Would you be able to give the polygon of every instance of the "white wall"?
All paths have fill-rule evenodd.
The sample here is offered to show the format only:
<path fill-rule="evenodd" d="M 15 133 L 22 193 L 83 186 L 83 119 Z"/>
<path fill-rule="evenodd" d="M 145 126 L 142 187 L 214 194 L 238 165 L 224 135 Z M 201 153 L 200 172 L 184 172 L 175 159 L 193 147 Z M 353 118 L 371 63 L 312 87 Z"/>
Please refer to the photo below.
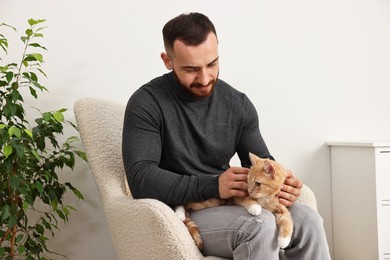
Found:
<path fill-rule="evenodd" d="M 330 243 L 332 239 L 330 170 L 329 149 L 324 143 L 331 140 L 351 140 L 360 139 L 390 140 L 390 134 L 390 29 L 390 2 L 377 0 L 290 0 L 268 1 L 255 0 L 237 1 L 232 0 L 196 1 L 171 0 L 167 1 L 122 1 L 118 0 L 104 1 L 80 0 L 56 1 L 34 1 L 0 0 L 0 20 L 12 25 L 23 31 L 28 18 L 47 19 L 44 44 L 49 50 L 45 57 L 46 62 L 45 69 L 49 77 L 45 84 L 51 91 L 40 100 L 40 107 L 44 110 L 66 107 L 70 109 L 68 119 L 73 119 L 72 107 L 75 100 L 83 96 L 101 97 L 125 103 L 129 97 L 140 85 L 166 71 L 158 55 L 163 49 L 161 29 L 165 22 L 182 12 L 199 11 L 209 16 L 216 26 L 220 42 L 220 53 L 221 77 L 241 91 L 246 92 L 258 109 L 263 135 L 273 155 L 296 174 L 315 191 Z M 67 175 L 86 194 L 86 202 L 74 202 L 79 210 L 70 217 L 70 221 L 53 240 L 52 244 L 71 259 L 115 259 L 101 207 L 100 199 L 86 163 L 80 163 L 74 172 Z"/>

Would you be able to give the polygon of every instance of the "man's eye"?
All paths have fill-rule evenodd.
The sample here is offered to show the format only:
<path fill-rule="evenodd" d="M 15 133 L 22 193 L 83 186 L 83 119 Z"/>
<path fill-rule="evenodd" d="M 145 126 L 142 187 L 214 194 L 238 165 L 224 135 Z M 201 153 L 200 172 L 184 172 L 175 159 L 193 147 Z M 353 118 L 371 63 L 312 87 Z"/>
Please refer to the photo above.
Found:
<path fill-rule="evenodd" d="M 185 68 L 184 70 L 189 73 L 192 73 L 197 71 L 197 69 L 195 68 Z"/>

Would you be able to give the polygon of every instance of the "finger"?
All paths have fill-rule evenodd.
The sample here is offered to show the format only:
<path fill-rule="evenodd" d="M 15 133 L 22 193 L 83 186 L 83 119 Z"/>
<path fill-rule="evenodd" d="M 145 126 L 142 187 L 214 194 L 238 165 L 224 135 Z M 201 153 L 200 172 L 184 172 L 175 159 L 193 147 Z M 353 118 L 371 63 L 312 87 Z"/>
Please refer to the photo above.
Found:
<path fill-rule="evenodd" d="M 282 189 L 281 190 L 286 193 L 293 195 L 296 197 L 297 197 L 301 194 L 301 190 L 300 188 L 296 188 L 293 186 L 287 185 L 283 185 Z"/>
<path fill-rule="evenodd" d="M 236 189 L 247 191 L 248 189 L 248 184 L 246 182 L 242 181 L 237 181 L 235 182 L 234 182 L 231 184 L 231 188 Z"/>
<path fill-rule="evenodd" d="M 247 181 L 247 176 L 249 169 L 245 168 L 237 167 L 232 167 L 228 170 L 229 172 L 229 174 L 228 175 L 230 180 L 235 181 Z"/>
<path fill-rule="evenodd" d="M 291 178 L 289 180 L 288 178 L 285 182 L 286 185 L 292 186 L 296 188 L 300 188 L 304 185 L 303 184 L 299 179 Z"/>
<path fill-rule="evenodd" d="M 245 174 L 236 174 L 233 176 L 233 180 L 236 181 L 242 181 L 246 182 L 247 180 L 247 175 Z"/>
<path fill-rule="evenodd" d="M 230 194 L 233 198 L 233 196 L 236 197 L 244 197 L 249 195 L 247 191 L 246 190 L 232 189 L 230 192 Z"/>
<path fill-rule="evenodd" d="M 296 196 L 293 194 L 285 192 L 280 192 L 279 195 L 279 199 L 284 199 L 282 200 L 290 201 L 292 203 L 296 201 L 297 200 L 297 196 Z"/>
<path fill-rule="evenodd" d="M 279 202 L 283 205 L 287 207 L 290 207 L 293 203 L 291 201 L 284 199 L 280 197 L 279 198 Z"/>
<path fill-rule="evenodd" d="M 240 167 L 231 167 L 230 169 L 233 173 L 238 174 L 243 174 L 247 175 L 249 171 L 249 169 L 248 168 Z"/>
<path fill-rule="evenodd" d="M 304 185 L 303 184 L 296 176 L 292 175 L 288 178 L 286 178 L 285 183 L 287 185 L 292 186 L 296 188 L 300 188 Z"/>

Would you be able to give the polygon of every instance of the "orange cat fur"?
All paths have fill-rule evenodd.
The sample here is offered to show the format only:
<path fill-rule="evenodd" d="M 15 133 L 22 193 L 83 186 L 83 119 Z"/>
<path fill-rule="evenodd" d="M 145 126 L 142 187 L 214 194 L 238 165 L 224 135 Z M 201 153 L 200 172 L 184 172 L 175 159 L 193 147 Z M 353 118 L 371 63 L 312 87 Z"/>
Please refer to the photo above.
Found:
<path fill-rule="evenodd" d="M 248 190 L 249 196 L 245 197 L 236 197 L 226 200 L 214 198 L 201 202 L 189 203 L 184 206 L 179 206 L 175 208 L 176 213 L 186 226 L 199 249 L 203 248 L 203 243 L 198 229 L 195 223 L 189 217 L 188 210 L 198 210 L 223 205 L 230 204 L 243 206 L 251 215 L 260 215 L 262 207 L 268 210 L 274 214 L 276 218 L 276 222 L 279 230 L 278 241 L 280 248 L 285 248 L 290 243 L 293 229 L 293 222 L 290 213 L 286 207 L 279 203 L 277 195 L 284 183 L 286 176 L 286 171 L 280 163 L 267 159 L 258 158 L 255 154 L 249 154 L 252 165 L 248 174 Z"/>

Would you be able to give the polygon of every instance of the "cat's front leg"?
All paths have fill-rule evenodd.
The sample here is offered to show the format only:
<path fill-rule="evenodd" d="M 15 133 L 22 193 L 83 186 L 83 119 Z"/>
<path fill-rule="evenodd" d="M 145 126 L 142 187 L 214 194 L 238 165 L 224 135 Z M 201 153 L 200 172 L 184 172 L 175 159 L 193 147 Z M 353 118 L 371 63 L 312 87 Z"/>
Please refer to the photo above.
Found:
<path fill-rule="evenodd" d="M 235 200 L 236 204 L 243 206 L 248 212 L 250 214 L 255 216 L 260 215 L 262 210 L 262 206 L 255 200 L 249 197 L 236 197 Z"/>
<path fill-rule="evenodd" d="M 278 239 L 278 243 L 280 248 L 284 249 L 285 248 L 289 245 L 291 241 L 291 237 L 280 237 L 279 235 Z"/>
<path fill-rule="evenodd" d="M 261 205 L 257 204 L 252 204 L 254 205 L 249 206 L 249 208 L 247 208 L 247 211 L 252 215 L 257 216 L 261 214 L 262 209 Z"/>
<path fill-rule="evenodd" d="M 280 248 L 285 248 L 290 244 L 292 236 L 293 230 L 293 221 L 290 213 L 286 207 L 280 204 L 279 208 L 276 213 L 275 211 L 276 220 L 278 227 L 279 231 L 278 242 Z"/>

